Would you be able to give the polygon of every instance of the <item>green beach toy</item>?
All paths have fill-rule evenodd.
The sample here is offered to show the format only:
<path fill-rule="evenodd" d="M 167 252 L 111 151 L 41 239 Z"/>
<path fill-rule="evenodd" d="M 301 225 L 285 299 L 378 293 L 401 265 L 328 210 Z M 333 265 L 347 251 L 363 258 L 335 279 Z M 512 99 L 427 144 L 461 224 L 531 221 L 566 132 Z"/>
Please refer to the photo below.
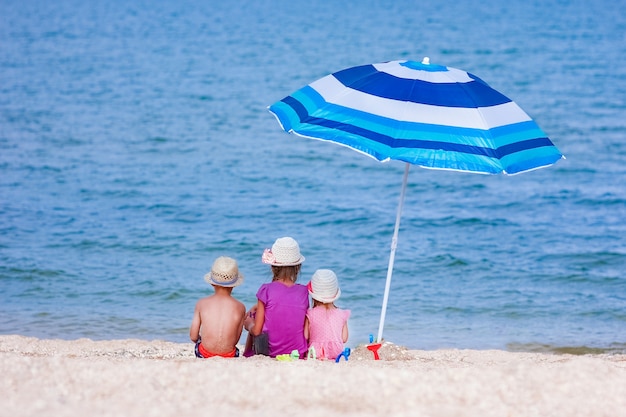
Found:
<path fill-rule="evenodd" d="M 314 347 L 312 345 L 308 350 L 307 355 L 307 359 L 316 359 L 316 352 Z"/>

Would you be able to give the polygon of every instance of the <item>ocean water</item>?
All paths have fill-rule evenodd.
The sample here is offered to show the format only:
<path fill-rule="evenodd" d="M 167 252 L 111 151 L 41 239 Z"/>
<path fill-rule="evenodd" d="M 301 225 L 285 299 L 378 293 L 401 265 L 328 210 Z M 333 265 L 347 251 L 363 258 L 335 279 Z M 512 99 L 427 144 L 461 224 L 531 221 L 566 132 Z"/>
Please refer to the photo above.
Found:
<path fill-rule="evenodd" d="M 411 168 L 383 338 L 414 349 L 463 348 L 586 353 L 626 350 L 626 19 L 621 1 L 408 1 L 281 1 L 204 2 L 182 1 L 0 1 L 0 334 L 18 334 L 48 338 L 139 339 L 186 342 L 195 300 L 213 291 L 202 279 L 217 255 L 236 257 L 247 281 L 232 293 L 250 307 L 259 286 L 270 279 L 269 268 L 260 262 L 261 253 L 279 236 L 294 236 L 306 257 L 301 282 L 306 283 L 317 267 L 336 270 L 343 291 L 337 306 L 351 310 L 349 347 L 365 342 L 377 331 L 389 253 L 404 166 L 400 162 L 380 163 L 343 147 L 288 135 L 282 131 L 266 107 L 316 78 L 349 66 L 390 60 L 431 58 L 431 62 L 470 71 L 520 104 L 538 123 L 567 158 L 548 168 L 508 178 Z"/>

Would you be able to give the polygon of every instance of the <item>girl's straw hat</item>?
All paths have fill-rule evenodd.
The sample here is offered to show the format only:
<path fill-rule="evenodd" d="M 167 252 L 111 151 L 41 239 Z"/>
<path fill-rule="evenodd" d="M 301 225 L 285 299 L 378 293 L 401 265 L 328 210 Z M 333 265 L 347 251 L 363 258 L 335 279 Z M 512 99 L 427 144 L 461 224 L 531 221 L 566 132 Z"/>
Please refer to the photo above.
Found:
<path fill-rule="evenodd" d="M 212 265 L 211 272 L 204 276 L 205 281 L 210 284 L 225 287 L 233 287 L 237 286 L 243 282 L 244 276 L 239 272 L 237 262 L 229 257 L 223 256 L 217 258 Z"/>
<path fill-rule="evenodd" d="M 341 291 L 338 286 L 338 282 L 336 274 L 332 270 L 326 269 L 318 269 L 313 275 L 311 280 L 307 286 L 310 294 L 313 299 L 323 303 L 331 303 L 337 300 L 341 296 Z"/>
<path fill-rule="evenodd" d="M 274 266 L 293 266 L 298 265 L 304 262 L 305 257 L 301 255 L 298 243 L 292 237 L 283 237 L 277 239 L 271 249 L 265 249 L 262 258 L 262 262 Z"/>

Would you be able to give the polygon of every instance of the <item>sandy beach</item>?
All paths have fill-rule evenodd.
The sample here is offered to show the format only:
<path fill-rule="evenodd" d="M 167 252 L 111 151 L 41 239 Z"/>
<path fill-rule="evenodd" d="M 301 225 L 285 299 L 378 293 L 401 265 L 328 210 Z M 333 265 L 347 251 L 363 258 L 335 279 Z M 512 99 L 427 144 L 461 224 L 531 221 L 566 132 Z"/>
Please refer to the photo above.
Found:
<path fill-rule="evenodd" d="M 0 339 L 0 366 L 2 377 L 0 384 L 0 415 L 5 416 L 109 416 L 184 416 L 188 415 L 251 416 L 297 415 L 302 416 L 600 416 L 626 416 L 626 355 L 588 355 L 584 356 L 463 350 L 414 351 L 387 342 L 380 350 L 381 360 L 375 361 L 372 354 L 363 346 L 354 347 L 348 361 L 339 362 L 304 360 L 285 362 L 263 357 L 229 359 L 217 358 L 201 360 L 194 357 L 191 344 L 135 340 L 92 341 L 87 339 L 73 340 L 44 340 L 4 334 Z"/>

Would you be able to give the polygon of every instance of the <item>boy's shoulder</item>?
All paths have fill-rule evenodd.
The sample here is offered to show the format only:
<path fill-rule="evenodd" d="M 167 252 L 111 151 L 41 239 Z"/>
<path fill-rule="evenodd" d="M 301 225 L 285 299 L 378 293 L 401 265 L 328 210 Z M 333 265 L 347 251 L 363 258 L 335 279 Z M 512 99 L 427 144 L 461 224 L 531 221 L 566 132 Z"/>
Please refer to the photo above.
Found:
<path fill-rule="evenodd" d="M 243 308 L 244 312 L 246 309 L 246 308 L 245 304 L 241 301 L 233 297 L 238 304 L 239 304 L 241 308 Z"/>
<path fill-rule="evenodd" d="M 246 310 L 246 307 L 244 303 L 231 295 L 228 301 L 225 300 L 231 307 L 233 311 L 237 311 L 241 313 L 241 314 L 245 314 Z"/>

